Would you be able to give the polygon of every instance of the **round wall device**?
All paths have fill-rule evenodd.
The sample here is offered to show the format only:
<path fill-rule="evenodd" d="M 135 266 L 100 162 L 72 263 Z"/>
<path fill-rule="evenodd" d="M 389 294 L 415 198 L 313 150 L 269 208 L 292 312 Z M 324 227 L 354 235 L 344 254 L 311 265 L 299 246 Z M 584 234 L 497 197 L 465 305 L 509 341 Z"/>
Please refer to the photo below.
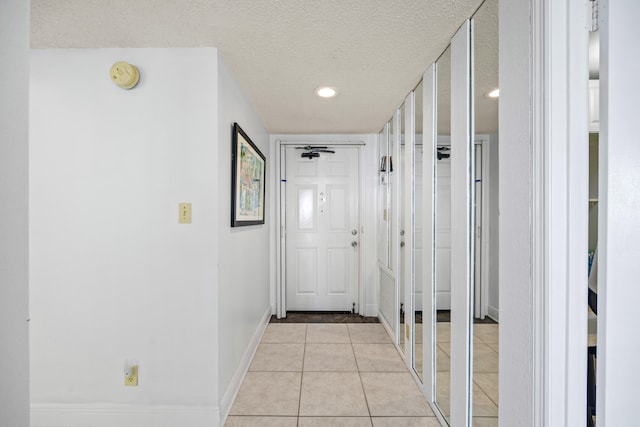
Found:
<path fill-rule="evenodd" d="M 114 63 L 110 70 L 110 76 L 113 82 L 123 89 L 130 89 L 136 86 L 139 80 L 139 74 L 138 69 L 134 66 L 126 62 L 121 61 Z"/>

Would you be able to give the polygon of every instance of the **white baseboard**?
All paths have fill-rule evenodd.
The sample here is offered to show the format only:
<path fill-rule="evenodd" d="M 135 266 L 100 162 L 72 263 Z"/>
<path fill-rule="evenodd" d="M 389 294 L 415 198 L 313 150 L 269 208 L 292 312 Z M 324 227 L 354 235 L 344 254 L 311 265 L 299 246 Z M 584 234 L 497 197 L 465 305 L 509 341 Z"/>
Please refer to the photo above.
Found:
<path fill-rule="evenodd" d="M 449 291 L 436 291 L 437 310 L 450 310 L 451 308 L 451 292 Z"/>
<path fill-rule="evenodd" d="M 378 316 L 379 321 L 382 325 L 394 342 L 396 341 L 395 333 L 393 329 L 389 324 L 387 320 L 381 312 Z"/>
<path fill-rule="evenodd" d="M 243 381 L 267 326 L 271 317 L 272 309 L 271 305 L 268 306 L 247 348 L 239 366 L 234 374 L 228 387 L 223 396 L 220 406 L 220 425 L 224 425 L 236 396 Z"/>
<path fill-rule="evenodd" d="M 31 404 L 31 427 L 173 427 L 177 426 L 194 427 L 220 427 L 220 412 L 218 407 L 210 406 L 176 406 L 162 405 L 156 406 L 148 405 L 102 404 Z"/>
<path fill-rule="evenodd" d="M 487 308 L 487 314 L 489 317 L 497 322 L 499 322 L 499 310 L 496 308 L 490 305 Z"/>
<path fill-rule="evenodd" d="M 366 316 L 378 316 L 378 305 L 376 304 L 364 304 L 364 308 L 363 315 Z"/>

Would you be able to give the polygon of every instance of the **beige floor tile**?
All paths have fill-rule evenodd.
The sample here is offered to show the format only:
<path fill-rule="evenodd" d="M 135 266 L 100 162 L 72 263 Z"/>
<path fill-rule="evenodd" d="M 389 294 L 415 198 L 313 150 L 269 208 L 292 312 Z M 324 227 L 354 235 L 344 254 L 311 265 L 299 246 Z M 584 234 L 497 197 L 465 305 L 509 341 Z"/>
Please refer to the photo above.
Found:
<path fill-rule="evenodd" d="M 450 414 L 450 372 L 446 371 L 441 372 L 437 372 L 436 377 L 436 403 L 442 414 L 447 418 Z"/>
<path fill-rule="evenodd" d="M 439 427 L 441 426 L 438 420 L 434 417 L 372 417 L 373 426 L 376 427 Z"/>
<path fill-rule="evenodd" d="M 370 427 L 372 426 L 370 417 L 300 417 L 298 425 L 300 427 Z"/>
<path fill-rule="evenodd" d="M 438 322 L 436 325 L 436 343 L 446 343 L 450 342 L 450 332 L 451 322 Z"/>
<path fill-rule="evenodd" d="M 225 423 L 225 427 L 297 427 L 297 417 L 271 417 L 249 416 L 230 416 Z"/>
<path fill-rule="evenodd" d="M 304 371 L 321 371 L 344 372 L 352 372 L 357 371 L 357 367 L 356 362 L 351 344 L 307 344 L 304 357 Z"/>
<path fill-rule="evenodd" d="M 307 343 L 350 343 L 350 340 L 346 324 L 307 324 Z"/>
<path fill-rule="evenodd" d="M 300 324 L 272 323 L 267 325 L 265 332 L 260 343 L 305 343 L 305 338 L 307 326 L 306 324 Z"/>
<path fill-rule="evenodd" d="M 473 372 L 498 372 L 498 354 L 486 344 L 478 343 L 474 343 L 473 366 Z"/>
<path fill-rule="evenodd" d="M 303 372 L 302 387 L 300 402 L 300 416 L 368 416 L 369 412 L 358 373 L 336 372 Z"/>
<path fill-rule="evenodd" d="M 498 417 L 498 408 L 494 402 L 490 399 L 484 391 L 474 383 L 473 388 L 473 394 L 472 415 L 480 417 Z"/>
<path fill-rule="evenodd" d="M 437 343 L 437 347 L 439 347 L 447 356 L 451 357 L 451 353 L 450 344 L 449 342 L 443 342 L 441 343 Z"/>
<path fill-rule="evenodd" d="M 436 367 L 437 371 L 450 371 L 450 359 L 449 355 L 442 350 L 438 344 L 436 347 Z"/>
<path fill-rule="evenodd" d="M 472 422 L 473 427 L 498 427 L 499 425 L 498 418 L 496 417 L 473 417 L 473 424 Z"/>
<path fill-rule="evenodd" d="M 297 372 L 247 372 L 229 415 L 261 415 L 294 416 L 298 414 L 299 399 L 300 395 L 301 373 Z"/>
<path fill-rule="evenodd" d="M 495 351 L 497 352 L 495 353 L 499 353 L 499 344 L 495 343 L 496 344 L 491 343 L 486 345 L 490 346 L 489 347 Z"/>
<path fill-rule="evenodd" d="M 375 371 L 382 372 L 397 371 L 401 372 L 407 370 L 406 365 L 393 344 L 353 344 L 353 348 L 358 366 L 359 372 Z"/>
<path fill-rule="evenodd" d="M 304 353 L 304 344 L 281 344 L 262 343 L 258 347 L 249 371 L 301 371 Z"/>
<path fill-rule="evenodd" d="M 423 363 L 423 346 L 421 345 L 416 345 L 415 350 L 415 356 L 414 367 L 419 377 L 422 379 Z"/>
<path fill-rule="evenodd" d="M 434 416 L 426 400 L 408 372 L 362 372 L 360 375 L 362 380 L 370 412 L 372 416 Z"/>
<path fill-rule="evenodd" d="M 482 373 L 476 372 L 473 376 L 474 381 L 487 395 L 497 406 L 499 403 L 498 377 L 498 373 Z"/>
<path fill-rule="evenodd" d="M 422 344 L 423 342 L 423 324 L 420 323 L 418 324 L 419 323 L 415 324 L 415 340 L 416 344 Z"/>
<path fill-rule="evenodd" d="M 474 328 L 473 332 L 475 340 L 486 344 L 495 344 L 499 343 L 499 336 L 498 332 L 499 324 L 474 324 Z"/>
<path fill-rule="evenodd" d="M 348 328 L 352 344 L 353 343 L 392 343 L 393 341 L 381 324 L 377 323 L 371 323 L 369 324 L 348 324 Z"/>

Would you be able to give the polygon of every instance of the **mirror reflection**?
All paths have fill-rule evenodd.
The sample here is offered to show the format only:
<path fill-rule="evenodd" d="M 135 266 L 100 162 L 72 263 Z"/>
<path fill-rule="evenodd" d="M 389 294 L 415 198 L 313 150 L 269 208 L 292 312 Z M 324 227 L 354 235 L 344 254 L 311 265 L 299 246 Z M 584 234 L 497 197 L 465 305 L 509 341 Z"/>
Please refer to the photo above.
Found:
<path fill-rule="evenodd" d="M 451 348 L 450 343 L 451 287 L 450 275 L 451 267 L 451 185 L 450 158 L 451 92 L 451 50 L 449 46 L 436 63 L 437 83 L 436 108 L 437 122 L 436 126 L 437 136 L 437 149 L 434 168 L 435 168 L 435 245 L 434 258 L 435 278 L 436 342 L 435 351 L 436 371 L 435 386 L 436 384 L 435 402 L 445 419 L 449 422 L 450 412 L 450 368 Z"/>
<path fill-rule="evenodd" d="M 387 267 L 389 262 L 388 237 L 388 222 L 386 217 L 387 213 L 388 190 L 387 185 L 387 169 L 386 165 L 388 157 L 388 142 L 387 135 L 388 127 L 386 124 L 378 135 L 378 151 L 380 160 L 379 171 L 378 200 L 378 212 L 383 215 L 379 215 L 378 228 L 378 263 Z"/>
<path fill-rule="evenodd" d="M 395 277 L 392 267 L 392 227 L 393 221 L 391 212 L 392 186 L 391 164 L 393 129 L 393 119 L 391 119 L 378 134 L 378 144 L 379 164 L 378 181 L 378 264 L 380 268 L 380 314 L 393 329 L 393 334 L 397 336 L 397 311 L 395 285 Z"/>
<path fill-rule="evenodd" d="M 498 88 L 498 0 L 486 0 L 473 17 L 473 46 L 474 100 L 473 104 L 475 144 L 472 163 L 474 167 L 474 172 L 472 218 L 474 218 L 474 266 L 472 300 L 473 319 L 472 332 L 473 357 L 472 372 L 472 413 L 474 425 L 481 422 L 485 425 L 498 425 L 498 264 L 498 99 L 493 92 Z"/>
<path fill-rule="evenodd" d="M 423 266 L 421 261 L 423 254 L 423 143 L 423 82 L 421 81 L 415 89 L 414 118 L 414 127 L 415 131 L 414 146 L 415 157 L 413 174 L 414 188 L 414 214 L 413 241 L 414 260 L 413 311 L 414 326 L 412 343 L 413 347 L 413 367 L 418 377 L 423 381 L 423 337 L 422 320 L 423 298 Z"/>

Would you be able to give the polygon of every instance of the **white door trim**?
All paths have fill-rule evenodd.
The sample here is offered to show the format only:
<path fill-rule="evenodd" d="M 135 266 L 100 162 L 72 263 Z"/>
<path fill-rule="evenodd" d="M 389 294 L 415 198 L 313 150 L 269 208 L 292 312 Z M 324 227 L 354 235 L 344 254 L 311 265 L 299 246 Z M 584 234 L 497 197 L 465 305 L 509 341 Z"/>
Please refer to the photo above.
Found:
<path fill-rule="evenodd" d="M 302 145 L 316 145 L 353 146 L 358 148 L 360 165 L 364 166 L 364 141 L 336 140 L 311 138 L 309 139 L 297 137 L 290 140 L 276 139 L 276 164 L 275 168 L 277 172 L 276 213 L 276 223 L 278 227 L 276 233 L 276 318 L 286 318 L 286 256 L 286 240 L 285 236 L 286 190 L 284 186 L 284 151 L 287 146 Z M 366 247 L 368 237 L 363 232 L 364 225 L 362 199 L 363 180 L 365 175 L 362 166 L 359 171 L 359 177 L 358 181 L 359 189 L 358 194 L 360 250 L 358 252 L 358 266 L 359 272 L 358 276 L 357 303 L 358 314 L 363 315 L 365 297 L 364 292 L 362 268 L 364 252 L 361 248 Z"/>
<path fill-rule="evenodd" d="M 471 344 L 471 303 L 473 260 L 473 241 L 471 207 L 473 191 L 471 168 L 472 151 L 474 147 L 470 115 L 471 90 L 473 83 L 470 72 L 471 50 L 470 38 L 471 24 L 470 20 L 466 20 L 451 41 L 451 257 L 452 261 L 451 276 L 451 396 L 450 400 L 451 426 L 471 426 L 471 362 L 473 357 Z"/>
<path fill-rule="evenodd" d="M 436 363 L 434 355 L 436 351 L 435 329 L 436 321 L 434 308 L 436 287 L 434 262 L 435 246 L 435 216 L 434 212 L 435 204 L 435 165 L 437 139 L 436 132 L 436 101 L 437 63 L 433 63 L 423 75 L 423 94 L 416 94 L 423 97 L 423 217 L 423 257 L 421 261 L 423 265 L 423 367 L 424 376 L 423 390 L 436 415 L 440 412 L 434 407 L 435 395 L 435 385 Z"/>
<path fill-rule="evenodd" d="M 533 336 L 534 424 L 547 426 L 584 425 L 586 420 L 587 277 L 588 219 L 588 47 L 588 25 L 591 18 L 586 2 L 566 0 L 532 0 L 532 142 L 532 193 L 531 197 L 532 231 Z"/>

